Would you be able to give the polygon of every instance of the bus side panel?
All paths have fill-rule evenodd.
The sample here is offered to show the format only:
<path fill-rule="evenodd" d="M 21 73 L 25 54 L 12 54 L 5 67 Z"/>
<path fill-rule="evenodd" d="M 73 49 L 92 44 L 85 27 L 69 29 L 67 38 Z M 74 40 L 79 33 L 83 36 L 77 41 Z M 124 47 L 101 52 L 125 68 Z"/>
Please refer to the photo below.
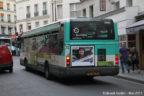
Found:
<path fill-rule="evenodd" d="M 21 65 L 25 65 L 24 62 L 24 60 L 27 60 L 27 64 L 29 62 L 30 54 L 29 55 L 30 51 L 29 48 L 30 50 L 29 46 L 30 48 L 29 44 L 30 46 L 30 38 L 25 38 L 21 44 L 20 55 L 20 63 Z"/>
<path fill-rule="evenodd" d="M 51 55 L 51 58 L 48 60 L 49 64 L 53 65 L 58 66 L 64 67 L 65 63 L 65 57 L 64 56 L 56 55 Z"/>

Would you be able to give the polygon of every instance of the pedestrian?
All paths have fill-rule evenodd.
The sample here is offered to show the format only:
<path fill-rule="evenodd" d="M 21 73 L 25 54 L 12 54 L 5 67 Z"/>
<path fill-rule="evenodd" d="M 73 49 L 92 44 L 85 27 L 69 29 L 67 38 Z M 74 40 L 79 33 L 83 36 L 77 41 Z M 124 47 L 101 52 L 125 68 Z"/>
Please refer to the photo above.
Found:
<path fill-rule="evenodd" d="M 130 72 L 128 61 L 129 56 L 128 58 L 129 54 L 129 50 L 126 46 L 126 42 L 125 44 L 123 41 L 122 46 L 119 50 L 120 55 L 121 65 L 122 73 L 126 72 L 125 71 L 124 68 L 125 70 L 125 66 L 128 73 Z"/>
<path fill-rule="evenodd" d="M 138 53 L 135 46 L 134 45 L 131 49 L 130 53 L 131 55 L 130 60 L 131 58 L 132 69 L 133 73 L 135 70 L 135 66 L 138 71 L 139 69 L 139 62 Z M 138 72 L 140 72 L 139 70 Z"/>

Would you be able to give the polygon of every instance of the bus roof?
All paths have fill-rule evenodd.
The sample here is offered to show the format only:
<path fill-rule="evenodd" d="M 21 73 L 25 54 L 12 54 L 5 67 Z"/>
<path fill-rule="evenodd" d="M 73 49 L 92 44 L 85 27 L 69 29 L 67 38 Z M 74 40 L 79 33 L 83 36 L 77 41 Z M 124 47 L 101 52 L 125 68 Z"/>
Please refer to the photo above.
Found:
<path fill-rule="evenodd" d="M 36 29 L 34 29 L 30 31 L 24 33 L 21 37 L 29 37 L 38 35 L 48 33 L 46 32 L 51 31 L 56 30 L 60 28 L 60 24 L 65 23 L 63 22 L 77 21 L 103 21 L 108 20 L 109 21 L 112 19 L 105 19 L 91 18 L 66 18 L 68 19 L 63 19 L 53 23 L 46 25 Z"/>
<path fill-rule="evenodd" d="M 55 23 L 55 24 L 48 25 L 43 27 L 40 27 L 40 28 L 29 31 L 23 34 L 21 37 L 28 37 L 42 34 L 49 32 L 47 31 L 52 31 L 60 28 L 60 24 L 59 23 Z"/>

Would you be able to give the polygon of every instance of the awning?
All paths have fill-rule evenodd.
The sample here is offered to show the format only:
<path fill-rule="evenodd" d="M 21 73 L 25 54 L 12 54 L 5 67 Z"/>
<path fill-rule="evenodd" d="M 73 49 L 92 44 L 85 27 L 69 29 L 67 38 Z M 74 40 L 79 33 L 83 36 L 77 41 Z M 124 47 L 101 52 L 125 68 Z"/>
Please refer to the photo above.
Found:
<path fill-rule="evenodd" d="M 9 38 L 14 39 L 16 38 L 16 35 L 13 35 Z"/>
<path fill-rule="evenodd" d="M 13 35 L 9 38 L 14 39 L 16 38 L 16 37 L 15 33 L 14 35 Z M 22 32 L 18 34 L 19 37 L 24 33 Z"/>
<path fill-rule="evenodd" d="M 23 31 L 17 35 L 20 37 L 24 32 Z"/>
<path fill-rule="evenodd" d="M 141 30 L 144 30 L 144 20 L 140 20 L 142 21 L 135 22 L 135 23 L 131 25 L 126 28 L 128 34 L 129 33 L 135 33 Z"/>

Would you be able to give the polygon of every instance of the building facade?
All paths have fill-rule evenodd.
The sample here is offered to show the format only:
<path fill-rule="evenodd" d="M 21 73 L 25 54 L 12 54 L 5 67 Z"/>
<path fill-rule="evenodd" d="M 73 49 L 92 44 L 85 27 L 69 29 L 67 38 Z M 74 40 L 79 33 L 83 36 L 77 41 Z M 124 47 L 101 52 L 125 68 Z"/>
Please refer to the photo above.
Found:
<path fill-rule="evenodd" d="M 15 34 L 16 30 L 16 4 L 15 0 L 0 0 L 0 37 L 3 37 L 10 38 L 11 35 Z"/>
<path fill-rule="evenodd" d="M 142 0 L 133 0 L 133 4 L 136 6 L 138 6 L 138 13 L 136 17 L 135 15 L 135 22 L 127 27 L 127 33 L 131 34 L 136 36 L 136 47 L 139 53 L 139 58 L 140 56 L 139 60 L 140 62 L 140 66 L 143 70 L 144 68 L 144 5 L 143 7 L 144 1 Z"/>
<path fill-rule="evenodd" d="M 50 0 L 16 0 L 17 8 L 16 7 L 17 11 L 16 13 L 17 17 L 17 21 L 16 24 L 17 28 L 17 32 L 19 33 L 23 31 L 23 32 L 27 32 L 33 29 L 44 26 L 45 25 L 50 23 L 51 21 L 52 23 L 52 18 L 50 18 L 52 14 L 51 15 L 52 11 L 51 13 L 51 8 L 54 2 L 53 2 Z"/>
<path fill-rule="evenodd" d="M 79 17 L 80 15 L 77 8 L 79 8 L 80 0 L 16 0 L 16 2 L 17 8 L 16 6 L 17 12 L 16 11 L 17 19 L 16 25 L 17 29 L 18 34 L 19 33 L 23 31 L 23 32 L 27 32 L 33 29 L 38 28 L 51 23 L 62 19 L 73 17 Z"/>
<path fill-rule="evenodd" d="M 143 45 L 144 39 L 143 41 L 144 33 L 143 35 L 144 26 L 143 28 L 144 22 L 144 5 L 143 7 L 144 1 L 142 0 L 81 0 L 80 4 L 81 6 L 81 17 L 92 17 L 104 19 L 113 19 L 117 24 L 118 28 L 119 42 L 121 47 L 122 42 L 125 42 L 129 48 L 133 46 L 136 46 L 137 50 L 139 54 L 140 68 L 143 69 L 144 69 L 144 43 Z"/>

